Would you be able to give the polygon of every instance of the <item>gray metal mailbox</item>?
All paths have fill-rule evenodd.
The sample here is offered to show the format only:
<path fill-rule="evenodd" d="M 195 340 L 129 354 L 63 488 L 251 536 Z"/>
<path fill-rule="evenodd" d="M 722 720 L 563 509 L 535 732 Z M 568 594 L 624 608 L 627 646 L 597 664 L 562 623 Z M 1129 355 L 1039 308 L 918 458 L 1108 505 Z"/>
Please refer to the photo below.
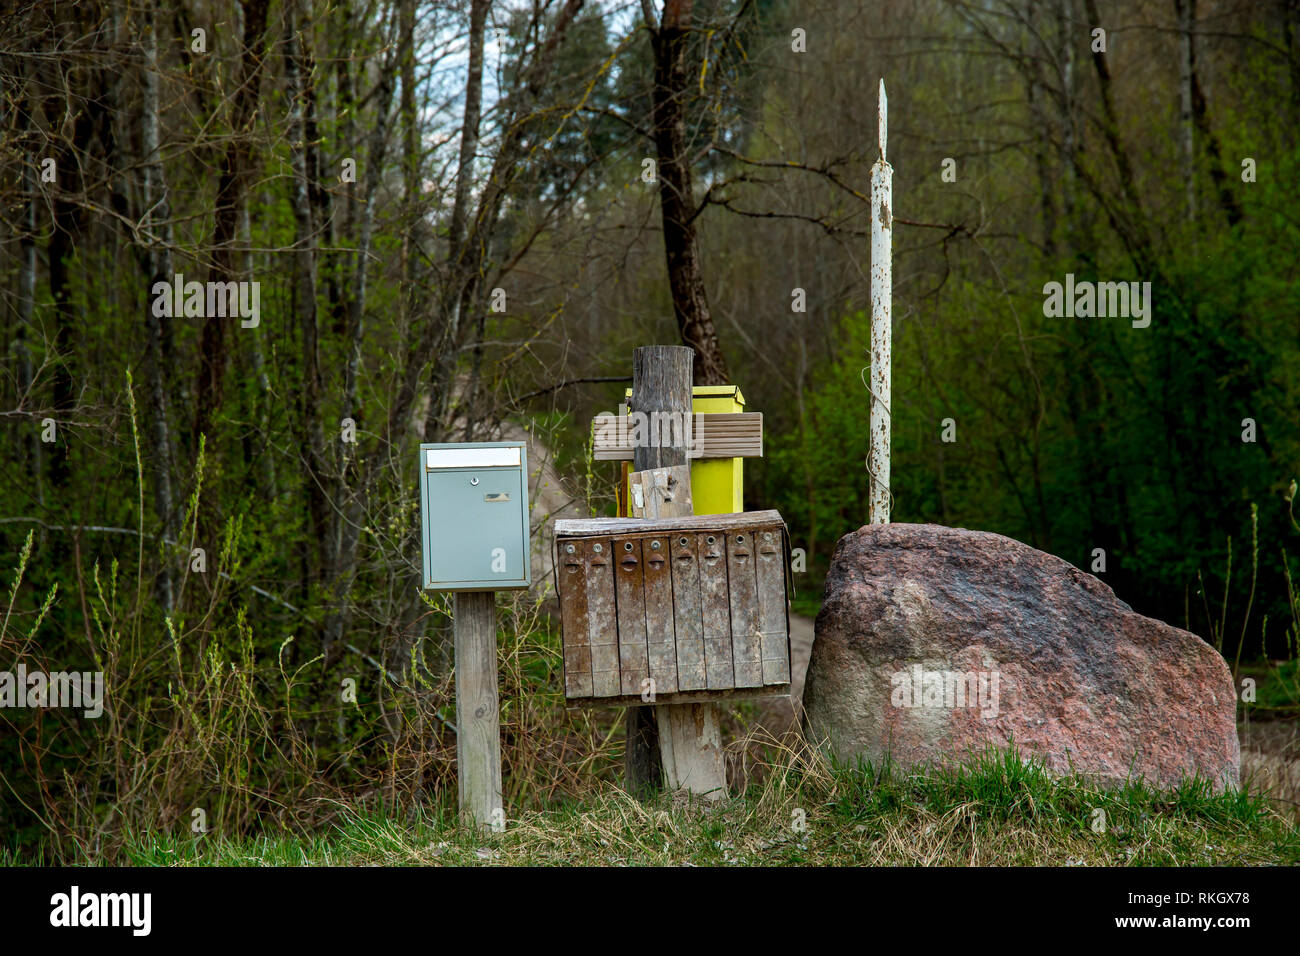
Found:
<path fill-rule="evenodd" d="M 428 444 L 420 445 L 420 474 L 424 588 L 443 591 L 480 591 L 528 588 L 531 575 L 526 447 L 524 442 L 484 442 L 480 443 Z"/>

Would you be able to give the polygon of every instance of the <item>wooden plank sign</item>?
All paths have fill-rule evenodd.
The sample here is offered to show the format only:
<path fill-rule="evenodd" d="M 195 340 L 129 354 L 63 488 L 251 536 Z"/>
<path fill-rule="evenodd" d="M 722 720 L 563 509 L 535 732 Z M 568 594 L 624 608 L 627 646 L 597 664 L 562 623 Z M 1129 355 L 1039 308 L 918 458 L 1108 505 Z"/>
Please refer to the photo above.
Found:
<path fill-rule="evenodd" d="M 732 514 L 662 518 L 564 519 L 555 521 L 555 572 L 561 612 L 566 699 L 570 706 L 680 703 L 789 694 L 790 677 L 788 606 L 790 589 L 788 532 L 776 510 Z"/>
<path fill-rule="evenodd" d="M 619 415 L 598 415 L 592 419 L 593 460 L 632 460 L 638 442 L 654 445 L 680 439 L 689 458 L 763 457 L 763 417 L 761 413 L 717 412 L 686 416 L 690 421 L 690 436 L 685 435 L 686 430 L 673 419 L 644 416 L 638 419 L 634 413 Z"/>

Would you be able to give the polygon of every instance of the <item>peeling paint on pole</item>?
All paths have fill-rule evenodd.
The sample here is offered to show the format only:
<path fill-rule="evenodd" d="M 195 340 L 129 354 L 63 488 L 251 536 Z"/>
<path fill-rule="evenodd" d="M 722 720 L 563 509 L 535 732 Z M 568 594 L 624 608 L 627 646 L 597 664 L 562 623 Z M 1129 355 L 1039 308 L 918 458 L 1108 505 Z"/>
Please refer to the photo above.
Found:
<path fill-rule="evenodd" d="M 874 525 L 890 522 L 890 441 L 891 417 L 891 326 L 892 168 L 887 161 L 887 98 L 882 78 L 879 85 L 878 116 L 879 157 L 871 172 L 871 259 L 870 268 L 872 313 L 870 386 L 871 396 L 870 424 L 871 436 L 868 470 L 870 477 L 869 522 Z"/>

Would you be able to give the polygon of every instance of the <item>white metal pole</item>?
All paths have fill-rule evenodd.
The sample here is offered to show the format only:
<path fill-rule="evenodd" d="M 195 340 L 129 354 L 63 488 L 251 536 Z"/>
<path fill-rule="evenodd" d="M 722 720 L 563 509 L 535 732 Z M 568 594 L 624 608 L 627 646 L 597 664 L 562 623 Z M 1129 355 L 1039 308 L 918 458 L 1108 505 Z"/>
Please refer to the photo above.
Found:
<path fill-rule="evenodd" d="M 871 171 L 871 296 L 872 316 L 871 339 L 871 370 L 870 455 L 868 461 L 870 484 L 869 522 L 874 525 L 890 522 L 890 487 L 891 375 L 891 326 L 892 168 L 886 160 L 887 136 L 887 100 L 884 83 L 881 78 L 878 101 L 878 129 L 879 157 Z"/>

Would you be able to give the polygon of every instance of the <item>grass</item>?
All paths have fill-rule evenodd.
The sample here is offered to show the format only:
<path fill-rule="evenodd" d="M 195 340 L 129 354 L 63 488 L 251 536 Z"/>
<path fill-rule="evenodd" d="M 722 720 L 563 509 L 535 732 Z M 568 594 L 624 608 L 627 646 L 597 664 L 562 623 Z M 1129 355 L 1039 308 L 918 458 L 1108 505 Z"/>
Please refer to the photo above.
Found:
<path fill-rule="evenodd" d="M 1011 752 L 985 755 L 955 769 L 909 774 L 890 766 L 831 767 L 818 755 L 771 742 L 762 780 L 738 795 L 712 805 L 666 796 L 642 804 L 612 785 L 598 785 L 585 799 L 542 810 L 523 811 L 501 835 L 485 835 L 457 824 L 448 808 L 433 808 L 410 819 L 344 807 L 326 832 L 238 840 L 146 834 L 128 835 L 123 862 L 139 866 L 486 865 L 662 866 L 801 865 L 1171 866 L 1300 864 L 1300 831 L 1260 796 L 1237 792 L 1215 795 L 1204 781 L 1190 781 L 1174 791 L 1156 791 L 1139 784 L 1103 789 L 1078 778 L 1055 778 Z M 0 865 L 21 862 L 2 853 Z"/>
<path fill-rule="evenodd" d="M 48 738 L 20 729 L 8 737 L 20 759 L 0 762 L 0 780 L 32 820 L 26 828 L 0 825 L 0 865 L 480 865 L 1219 865 L 1300 863 L 1300 764 L 1295 721 L 1251 719 L 1293 715 L 1297 689 L 1296 616 L 1287 643 L 1292 659 L 1240 670 L 1259 679 L 1259 703 L 1246 707 L 1242 778 L 1252 795 L 1212 793 L 1202 782 L 1164 793 L 1135 785 L 1105 790 L 1080 778 L 1056 779 L 1012 755 L 988 756 L 947 772 L 905 773 L 891 766 L 844 768 L 749 729 L 764 722 L 761 704 L 749 700 L 724 708 L 723 728 L 739 793 L 715 805 L 633 801 L 619 789 L 622 738 L 619 712 L 568 712 L 564 708 L 559 630 L 536 596 L 516 595 L 497 609 L 507 833 L 487 837 L 457 824 L 452 686 L 446 641 L 417 645 L 409 673 L 362 681 L 360 703 L 341 704 L 313 658 L 286 673 L 278 635 L 256 644 L 241 612 L 233 630 L 195 628 L 165 656 L 141 661 L 121 635 L 146 633 L 133 609 L 121 606 L 117 561 L 102 576 L 97 565 L 80 603 L 91 606 L 110 686 L 118 687 L 115 719 L 83 740 L 76 720 Z M 38 626 L 54 597 L 35 593 L 22 614 L 0 620 L 0 637 L 39 659 Z M 430 633 L 446 637 L 449 602 L 429 598 Z M 822 588 L 804 585 L 793 610 L 815 617 Z M 188 826 L 195 808 L 206 808 L 213 832 L 193 836 Z M 10 612 L 31 551 L 30 535 L 9 594 Z M 347 659 L 339 672 L 365 674 L 370 662 Z"/>
<path fill-rule="evenodd" d="M 1239 678 L 1250 678 L 1256 681 L 1256 700 L 1243 705 L 1258 718 L 1277 716 L 1282 717 L 1300 714 L 1300 657 L 1287 660 L 1266 660 L 1240 665 L 1238 672 Z"/>

